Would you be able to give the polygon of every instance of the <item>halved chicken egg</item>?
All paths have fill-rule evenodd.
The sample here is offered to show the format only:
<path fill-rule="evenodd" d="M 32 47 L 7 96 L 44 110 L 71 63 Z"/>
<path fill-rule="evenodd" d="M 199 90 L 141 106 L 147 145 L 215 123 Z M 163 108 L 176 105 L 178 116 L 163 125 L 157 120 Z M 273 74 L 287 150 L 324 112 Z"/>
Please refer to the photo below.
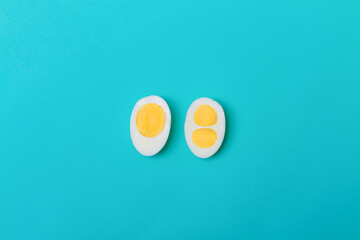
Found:
<path fill-rule="evenodd" d="M 130 124 L 130 133 L 133 144 L 136 149 L 140 153 L 145 156 L 151 156 L 157 154 L 164 146 L 168 138 L 170 130 L 171 124 L 171 114 L 168 105 L 165 100 L 158 96 L 149 96 L 141 99 L 136 103 L 134 107 L 131 115 Z"/>
<path fill-rule="evenodd" d="M 202 158 L 207 158 L 211 156 L 217 152 L 221 145 L 223 141 L 225 133 L 225 115 L 223 109 L 219 103 L 209 98 L 199 98 L 192 103 L 188 110 L 186 117 L 184 131 L 185 129 L 185 136 L 187 144 L 190 149 L 197 157 Z"/>

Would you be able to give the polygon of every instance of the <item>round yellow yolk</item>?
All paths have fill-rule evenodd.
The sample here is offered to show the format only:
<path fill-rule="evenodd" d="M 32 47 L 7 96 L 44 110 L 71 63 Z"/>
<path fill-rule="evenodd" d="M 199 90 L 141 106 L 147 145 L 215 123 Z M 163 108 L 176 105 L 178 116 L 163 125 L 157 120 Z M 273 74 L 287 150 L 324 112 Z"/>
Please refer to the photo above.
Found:
<path fill-rule="evenodd" d="M 200 107 L 195 111 L 194 118 L 195 123 L 200 126 L 204 127 L 208 127 L 216 124 L 217 120 L 217 116 L 216 112 L 211 106 L 207 105 L 203 104 L 205 105 L 198 106 Z"/>
<path fill-rule="evenodd" d="M 194 131 L 192 135 L 192 140 L 195 145 L 201 148 L 208 148 L 215 144 L 215 143 L 217 140 L 217 135 L 215 131 L 211 129 L 207 128 L 199 128 Z"/>
<path fill-rule="evenodd" d="M 149 103 L 141 107 L 137 115 L 137 119 L 136 121 L 137 127 L 139 131 L 143 136 L 148 137 L 154 137 L 158 135 L 163 129 L 165 125 L 165 118 L 166 120 L 164 109 L 163 111 L 162 107 L 157 104 L 153 103 Z"/>

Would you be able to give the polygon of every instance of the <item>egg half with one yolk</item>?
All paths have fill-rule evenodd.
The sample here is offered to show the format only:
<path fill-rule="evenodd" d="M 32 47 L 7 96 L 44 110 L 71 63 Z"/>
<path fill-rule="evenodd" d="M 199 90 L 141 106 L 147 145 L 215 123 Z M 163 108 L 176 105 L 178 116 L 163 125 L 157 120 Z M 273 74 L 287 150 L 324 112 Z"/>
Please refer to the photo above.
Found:
<path fill-rule="evenodd" d="M 223 109 L 220 104 L 213 100 L 209 98 L 199 98 L 192 103 L 188 110 L 185 122 L 185 137 L 188 145 L 191 151 L 198 157 L 203 158 L 207 158 L 211 156 L 217 152 L 221 145 L 223 141 L 225 133 L 225 117 Z"/>
<path fill-rule="evenodd" d="M 164 146 L 167 140 L 170 131 L 171 121 L 171 115 L 170 110 L 165 100 L 158 96 L 149 96 L 141 99 L 136 103 L 134 107 L 131 115 L 130 124 L 130 133 L 133 144 L 136 149 L 140 153 L 145 156 L 150 156 L 154 155 L 160 151 Z"/>

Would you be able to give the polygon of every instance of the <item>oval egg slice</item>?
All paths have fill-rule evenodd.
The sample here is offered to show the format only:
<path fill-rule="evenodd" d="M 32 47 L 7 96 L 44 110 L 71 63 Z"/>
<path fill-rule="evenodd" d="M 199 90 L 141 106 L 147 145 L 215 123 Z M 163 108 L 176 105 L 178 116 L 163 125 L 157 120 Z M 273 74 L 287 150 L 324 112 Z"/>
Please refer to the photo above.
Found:
<path fill-rule="evenodd" d="M 133 144 L 136 149 L 140 153 L 145 156 L 150 156 L 154 155 L 160 151 L 164 146 L 167 140 L 170 131 L 171 123 L 171 114 L 168 105 L 165 100 L 158 96 L 149 96 L 141 99 L 136 103 L 134 107 L 131 115 L 130 124 L 130 133 Z"/>
<path fill-rule="evenodd" d="M 188 110 L 186 117 L 184 131 L 185 129 L 185 136 L 187 144 L 191 151 L 198 157 L 203 158 L 207 158 L 211 156 L 217 152 L 221 145 L 223 141 L 225 133 L 225 115 L 223 109 L 220 104 L 213 100 L 209 98 L 199 98 L 192 103 Z"/>

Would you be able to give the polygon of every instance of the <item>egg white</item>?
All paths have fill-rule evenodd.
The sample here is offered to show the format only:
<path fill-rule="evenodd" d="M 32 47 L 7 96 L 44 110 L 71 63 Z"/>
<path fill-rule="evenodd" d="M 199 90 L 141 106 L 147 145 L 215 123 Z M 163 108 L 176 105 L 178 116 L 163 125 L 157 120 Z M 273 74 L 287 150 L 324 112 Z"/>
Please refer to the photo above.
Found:
<path fill-rule="evenodd" d="M 135 105 L 132 112 L 130 122 L 130 133 L 133 144 L 137 151 L 141 154 L 145 156 L 152 156 L 156 154 L 163 148 L 167 141 L 169 135 L 171 124 L 171 114 L 168 105 L 164 99 L 158 96 L 151 96 L 145 97 L 139 100 Z M 139 131 L 137 127 L 136 121 L 138 113 L 141 107 L 148 103 L 153 103 L 157 104 L 163 108 L 165 115 L 165 124 L 163 129 L 157 136 L 153 137 L 146 137 L 142 135 Z"/>
<path fill-rule="evenodd" d="M 223 141 L 225 133 L 225 115 L 223 109 L 219 103 L 209 98 L 200 98 L 194 101 L 190 106 L 187 112 L 184 129 L 185 131 L 185 136 L 187 144 L 193 154 L 200 158 L 206 158 L 210 157 L 217 152 L 221 145 Z M 202 127 L 196 124 L 194 120 L 194 115 L 197 109 L 204 104 L 206 104 L 212 107 L 215 111 L 217 115 L 217 120 L 216 124 L 209 127 Z M 192 135 L 195 130 L 201 128 L 207 128 L 211 129 L 215 131 L 217 135 L 217 140 L 214 145 L 208 148 L 201 148 L 195 145 L 192 140 Z"/>

